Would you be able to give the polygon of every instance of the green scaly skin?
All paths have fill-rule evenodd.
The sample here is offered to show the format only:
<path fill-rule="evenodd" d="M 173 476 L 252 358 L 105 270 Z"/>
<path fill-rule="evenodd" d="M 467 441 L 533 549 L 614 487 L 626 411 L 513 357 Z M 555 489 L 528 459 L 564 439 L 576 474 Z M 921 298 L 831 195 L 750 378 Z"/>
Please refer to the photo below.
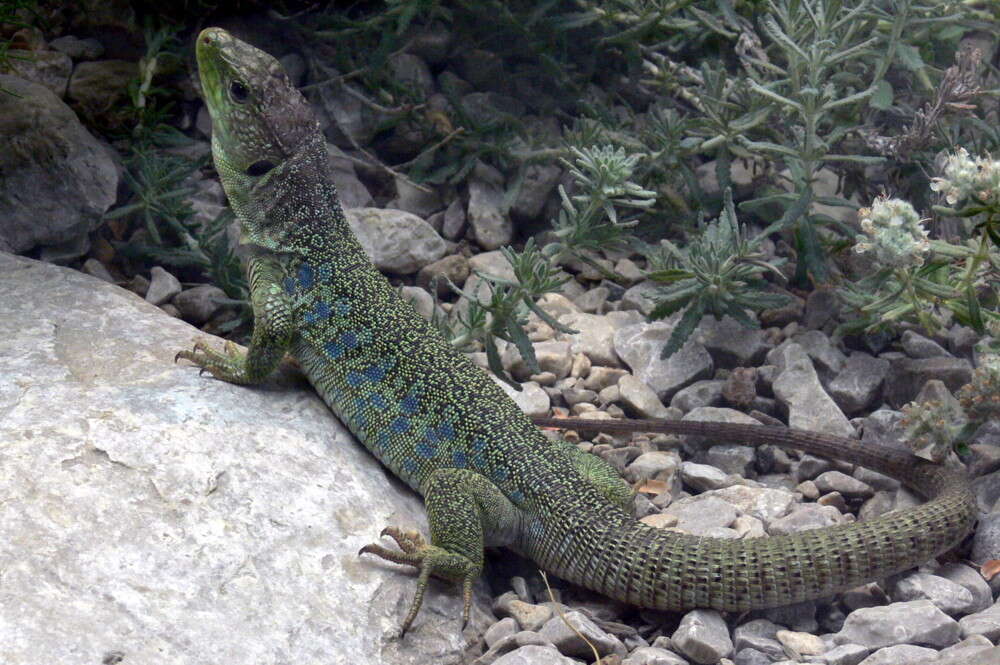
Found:
<path fill-rule="evenodd" d="M 594 429 L 638 429 L 708 436 L 717 441 L 781 445 L 857 462 L 899 477 L 933 500 L 919 507 L 866 522 L 777 537 L 738 541 L 711 539 L 658 530 L 633 520 L 628 511 L 633 491 L 608 464 L 565 443 L 551 443 L 486 374 L 458 353 L 393 290 L 351 234 L 330 179 L 323 135 L 307 103 L 271 56 L 214 27 L 201 32 L 196 47 L 204 95 L 212 116 L 214 160 L 230 202 L 241 221 L 245 241 L 256 248 L 248 267 L 255 326 L 247 354 L 230 345 L 221 353 L 201 345 L 179 354 L 223 381 L 253 385 L 269 375 L 287 352 L 296 358 L 324 401 L 375 456 L 425 498 L 430 524 L 430 544 L 414 532 L 386 528 L 400 550 L 373 543 L 361 551 L 419 568 L 416 596 L 403 623 L 404 633 L 416 616 L 430 574 L 462 584 L 468 620 L 472 583 L 482 570 L 484 546 L 509 546 L 562 578 L 632 604 L 670 610 L 698 607 L 735 610 L 778 606 L 829 594 L 909 568 L 947 549 L 970 530 L 976 513 L 964 481 L 951 472 L 913 459 L 899 451 L 840 438 L 778 428 L 686 422 L 592 423 Z"/>

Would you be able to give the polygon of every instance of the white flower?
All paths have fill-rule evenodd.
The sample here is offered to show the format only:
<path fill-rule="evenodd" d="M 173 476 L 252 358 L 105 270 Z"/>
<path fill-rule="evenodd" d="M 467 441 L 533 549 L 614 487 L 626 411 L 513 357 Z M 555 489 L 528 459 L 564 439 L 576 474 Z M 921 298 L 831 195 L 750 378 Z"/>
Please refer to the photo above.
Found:
<path fill-rule="evenodd" d="M 932 179 L 930 187 L 933 191 L 942 193 L 949 205 L 954 205 L 971 197 L 984 204 L 1000 203 L 1000 163 L 987 157 L 971 158 L 965 148 L 959 148 L 954 154 L 947 157 L 943 169 L 943 177 Z"/>
<path fill-rule="evenodd" d="M 929 250 L 928 234 L 912 205 L 905 201 L 883 197 L 877 197 L 869 209 L 862 209 L 861 227 L 865 234 L 857 236 L 854 251 L 858 253 L 873 252 L 875 261 L 883 266 L 899 268 L 918 266 L 923 264 L 924 256 Z"/>

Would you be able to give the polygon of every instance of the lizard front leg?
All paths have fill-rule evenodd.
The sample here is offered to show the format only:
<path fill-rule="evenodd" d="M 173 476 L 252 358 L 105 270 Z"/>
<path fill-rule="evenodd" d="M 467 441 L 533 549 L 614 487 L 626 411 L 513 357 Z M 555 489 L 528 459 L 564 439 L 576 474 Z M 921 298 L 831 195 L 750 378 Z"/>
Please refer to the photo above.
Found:
<path fill-rule="evenodd" d="M 369 553 L 395 563 L 412 565 L 420 570 L 414 599 L 402 624 L 401 635 L 408 630 L 419 610 L 431 575 L 462 584 L 463 596 L 463 628 L 468 623 L 472 601 L 472 584 L 482 571 L 484 546 L 512 545 L 520 524 L 519 511 L 489 479 L 474 471 L 454 468 L 434 470 L 425 483 L 424 493 L 431 535 L 430 545 L 416 532 L 387 527 L 381 534 L 393 537 L 401 551 L 391 550 L 377 543 L 366 545 L 358 554 Z"/>
<path fill-rule="evenodd" d="M 200 341 L 195 344 L 193 350 L 179 352 L 175 358 L 189 360 L 218 379 L 237 384 L 256 384 L 267 378 L 279 364 L 289 347 L 294 329 L 291 300 L 282 285 L 283 270 L 274 260 L 251 258 L 248 267 L 251 306 L 254 314 L 254 326 L 248 351 L 244 353 L 229 341 L 222 352 L 213 350 Z"/>

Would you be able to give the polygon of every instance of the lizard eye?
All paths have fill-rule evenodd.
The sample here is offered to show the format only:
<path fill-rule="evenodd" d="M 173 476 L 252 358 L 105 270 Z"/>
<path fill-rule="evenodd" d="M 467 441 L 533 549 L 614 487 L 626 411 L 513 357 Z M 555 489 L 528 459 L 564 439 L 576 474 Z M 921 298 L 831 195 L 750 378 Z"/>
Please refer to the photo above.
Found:
<path fill-rule="evenodd" d="M 246 171 L 247 175 L 254 177 L 262 176 L 274 168 L 275 165 L 271 162 L 267 160 L 261 160 L 256 162 L 255 162 L 248 167 Z"/>
<path fill-rule="evenodd" d="M 232 81 L 229 87 L 230 95 L 234 102 L 242 104 L 248 100 L 249 96 L 249 90 L 241 81 Z"/>

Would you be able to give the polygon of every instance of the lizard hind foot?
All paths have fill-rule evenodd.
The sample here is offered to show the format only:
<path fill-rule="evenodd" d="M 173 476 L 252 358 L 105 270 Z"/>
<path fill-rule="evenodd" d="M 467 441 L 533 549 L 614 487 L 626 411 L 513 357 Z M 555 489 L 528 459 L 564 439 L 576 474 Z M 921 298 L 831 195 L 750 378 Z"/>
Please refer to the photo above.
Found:
<path fill-rule="evenodd" d="M 402 551 L 389 549 L 378 543 L 368 544 L 361 548 L 359 554 L 373 554 L 385 560 L 395 563 L 413 566 L 419 570 L 416 592 L 407 614 L 402 623 L 400 637 L 404 636 L 415 618 L 421 606 L 431 575 L 453 582 L 461 582 L 463 591 L 463 629 L 468 623 L 471 611 L 473 582 L 481 572 L 479 567 L 466 557 L 428 543 L 420 534 L 414 531 L 405 531 L 395 527 L 386 527 L 380 535 L 391 537 Z"/>

